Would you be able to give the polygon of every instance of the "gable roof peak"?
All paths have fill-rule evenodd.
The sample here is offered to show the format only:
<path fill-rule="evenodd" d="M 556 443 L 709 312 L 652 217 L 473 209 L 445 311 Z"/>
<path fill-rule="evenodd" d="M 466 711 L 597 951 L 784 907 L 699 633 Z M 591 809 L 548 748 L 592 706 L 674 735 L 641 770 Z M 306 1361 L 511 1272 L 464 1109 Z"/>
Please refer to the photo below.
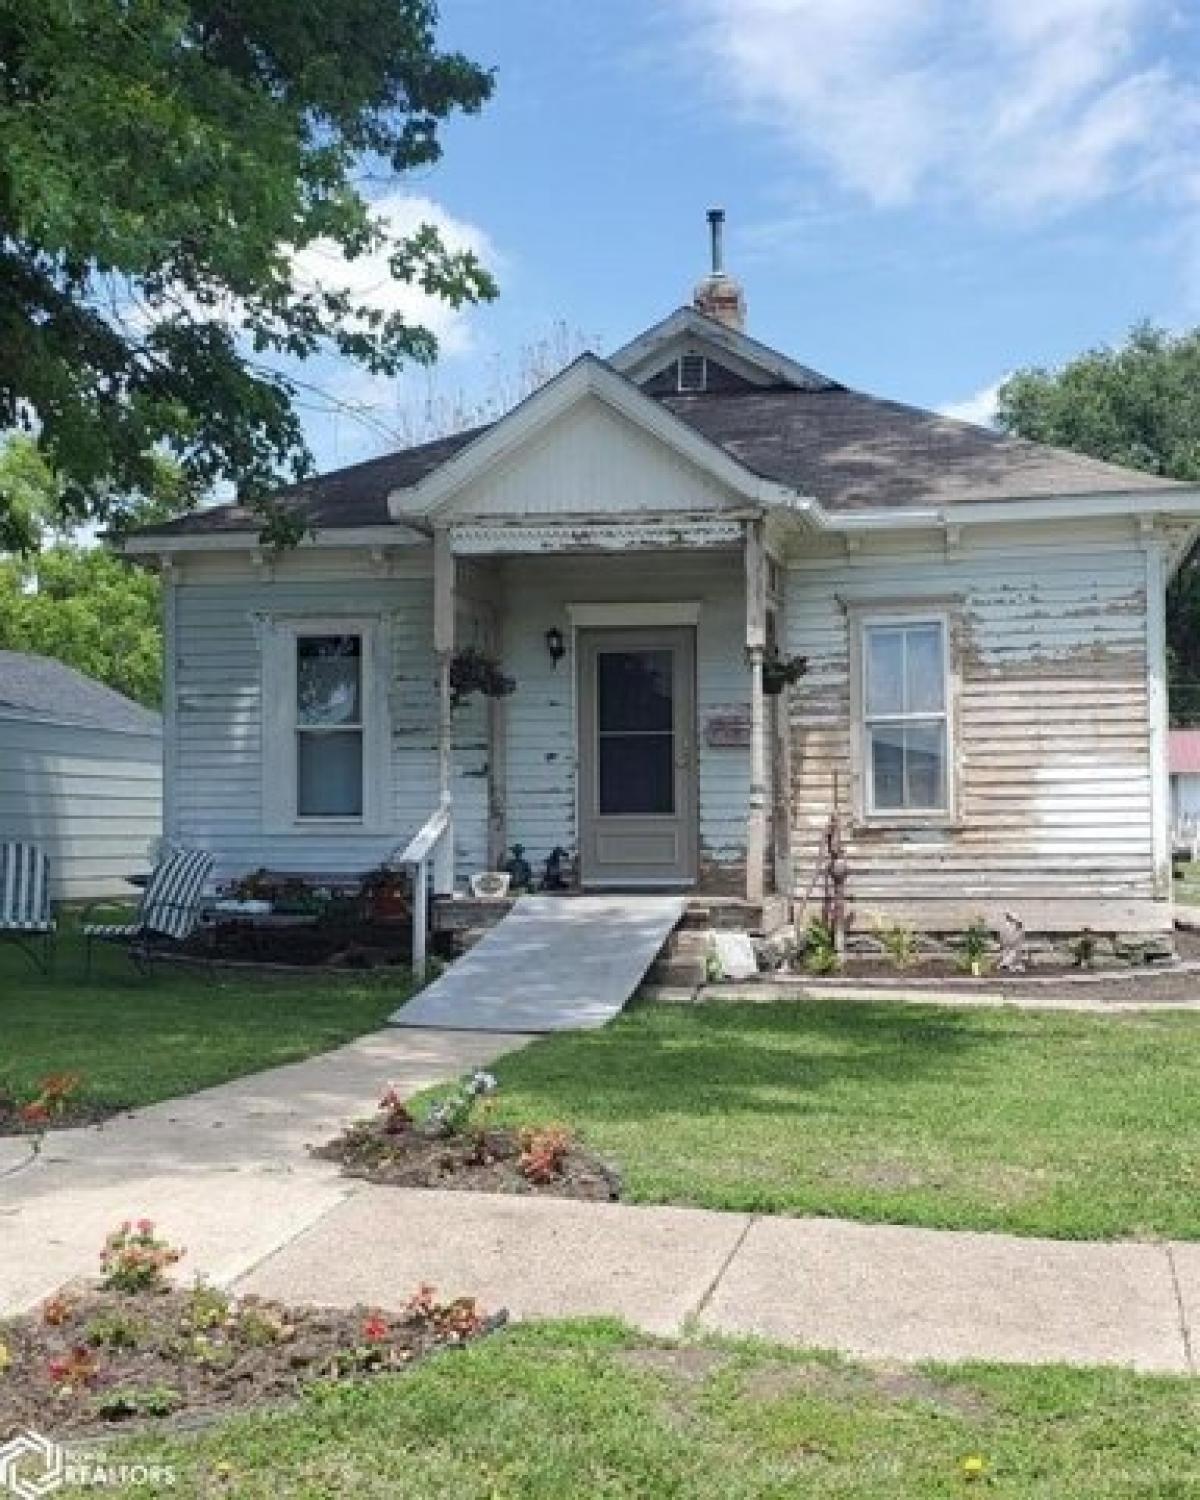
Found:
<path fill-rule="evenodd" d="M 693 306 L 682 306 L 616 351 L 606 362 L 636 384 L 644 382 L 673 362 L 685 346 L 708 352 L 746 373 L 756 384 L 783 386 L 805 391 L 840 389 L 838 383 Z"/>

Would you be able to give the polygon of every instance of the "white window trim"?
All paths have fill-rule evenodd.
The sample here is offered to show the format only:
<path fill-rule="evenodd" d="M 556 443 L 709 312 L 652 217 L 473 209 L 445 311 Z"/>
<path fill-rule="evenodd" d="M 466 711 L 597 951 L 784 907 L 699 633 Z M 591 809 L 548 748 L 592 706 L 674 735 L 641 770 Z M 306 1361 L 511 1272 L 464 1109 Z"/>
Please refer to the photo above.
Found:
<path fill-rule="evenodd" d="M 846 604 L 850 641 L 850 712 L 852 802 L 855 821 L 868 828 L 946 828 L 958 823 L 960 796 L 957 758 L 959 685 L 954 614 L 949 608 L 915 600 L 901 605 L 890 600 L 884 608 Z M 878 627 L 915 626 L 921 624 L 938 624 L 943 632 L 944 714 L 946 728 L 945 807 L 932 809 L 876 809 L 873 805 L 866 706 L 866 631 Z M 940 715 L 913 715 L 913 720 L 937 719 Z"/>
<path fill-rule="evenodd" d="M 389 831 L 392 818 L 390 737 L 388 707 L 388 667 L 384 622 L 378 615 L 274 616 L 265 622 L 262 644 L 262 821 L 266 832 L 319 834 L 376 833 Z M 298 751 L 295 713 L 298 640 L 302 636 L 357 634 L 362 640 L 361 666 L 363 757 L 363 810 L 360 816 L 301 815 L 298 811 Z"/>

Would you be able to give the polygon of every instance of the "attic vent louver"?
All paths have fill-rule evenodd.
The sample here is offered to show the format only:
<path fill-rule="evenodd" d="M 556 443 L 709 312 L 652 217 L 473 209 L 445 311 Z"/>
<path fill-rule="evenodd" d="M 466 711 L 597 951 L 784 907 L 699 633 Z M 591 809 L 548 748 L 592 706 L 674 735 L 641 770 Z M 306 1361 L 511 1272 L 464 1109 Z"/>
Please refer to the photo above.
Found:
<path fill-rule="evenodd" d="M 707 386 L 707 361 L 704 355 L 691 353 L 682 355 L 678 361 L 678 388 L 680 392 L 703 392 Z"/>

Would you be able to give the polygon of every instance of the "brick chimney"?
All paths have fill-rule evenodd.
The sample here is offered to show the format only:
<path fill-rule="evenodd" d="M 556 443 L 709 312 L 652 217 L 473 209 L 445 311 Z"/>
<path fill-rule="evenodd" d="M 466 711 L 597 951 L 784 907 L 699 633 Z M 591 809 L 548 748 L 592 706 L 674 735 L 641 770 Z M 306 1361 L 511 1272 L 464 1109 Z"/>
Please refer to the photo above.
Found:
<path fill-rule="evenodd" d="M 708 211 L 707 217 L 710 228 L 711 256 L 711 269 L 709 275 L 696 285 L 693 301 L 697 311 L 738 331 L 744 331 L 746 320 L 746 302 L 741 284 L 725 272 L 723 241 L 725 214 L 723 209 L 713 208 Z"/>

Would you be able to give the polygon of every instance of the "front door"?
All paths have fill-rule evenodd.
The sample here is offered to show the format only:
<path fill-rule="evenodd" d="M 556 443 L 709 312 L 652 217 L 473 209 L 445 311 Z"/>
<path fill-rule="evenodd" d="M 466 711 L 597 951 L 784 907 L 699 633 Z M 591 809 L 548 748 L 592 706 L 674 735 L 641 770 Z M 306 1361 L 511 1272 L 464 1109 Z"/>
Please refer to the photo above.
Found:
<path fill-rule="evenodd" d="M 578 637 L 579 705 L 579 790 L 581 877 L 583 885 L 685 884 L 696 876 L 695 629 L 682 628 L 581 630 Z"/>

